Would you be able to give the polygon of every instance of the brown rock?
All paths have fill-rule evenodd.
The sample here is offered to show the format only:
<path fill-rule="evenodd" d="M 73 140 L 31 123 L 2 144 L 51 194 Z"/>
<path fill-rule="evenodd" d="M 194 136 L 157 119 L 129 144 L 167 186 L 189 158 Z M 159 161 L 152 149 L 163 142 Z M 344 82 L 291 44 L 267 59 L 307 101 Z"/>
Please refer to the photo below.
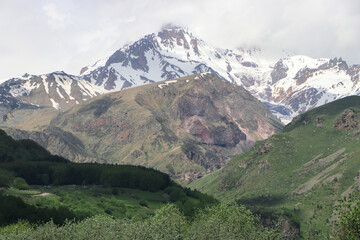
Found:
<path fill-rule="evenodd" d="M 335 129 L 339 129 L 349 130 L 353 129 L 358 128 L 358 114 L 355 113 L 354 110 L 350 109 L 346 109 L 343 113 L 340 119 L 337 120 L 334 127 Z"/>

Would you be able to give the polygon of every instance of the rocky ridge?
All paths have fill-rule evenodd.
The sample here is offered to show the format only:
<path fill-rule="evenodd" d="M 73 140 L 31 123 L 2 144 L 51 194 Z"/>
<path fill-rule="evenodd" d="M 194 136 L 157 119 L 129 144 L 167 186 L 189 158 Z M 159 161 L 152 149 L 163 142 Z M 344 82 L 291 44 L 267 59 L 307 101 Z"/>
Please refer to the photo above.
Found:
<path fill-rule="evenodd" d="M 38 125 L 48 124 L 52 117 L 57 114 L 57 110 L 62 111 L 106 92 L 105 90 L 86 81 L 80 77 L 69 75 L 63 72 L 56 72 L 37 76 L 25 74 L 22 78 L 14 78 L 5 82 L 0 85 L 0 115 L 1 113 L 0 125 L 8 127 L 15 127 L 23 129 L 34 127 Z M 26 122 L 33 122 L 28 127 Z"/>

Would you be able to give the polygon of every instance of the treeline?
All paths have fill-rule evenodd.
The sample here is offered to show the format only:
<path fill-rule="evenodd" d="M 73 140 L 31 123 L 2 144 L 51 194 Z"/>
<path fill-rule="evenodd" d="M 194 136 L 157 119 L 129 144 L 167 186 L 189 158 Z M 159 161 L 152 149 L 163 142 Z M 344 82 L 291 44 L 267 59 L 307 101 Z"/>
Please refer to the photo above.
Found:
<path fill-rule="evenodd" d="M 155 215 L 143 221 L 138 221 L 131 219 L 115 219 L 109 216 L 104 215 L 100 215 L 86 219 L 80 222 L 70 222 L 62 226 L 58 226 L 51 222 L 37 227 L 33 227 L 28 224 L 21 223 L 1 229 L 0 230 L 0 238 L 11 239 L 125 239 L 145 239 L 188 240 L 192 239 L 200 240 L 215 239 L 224 240 L 239 239 L 258 240 L 283 239 L 279 231 L 265 229 L 259 222 L 257 217 L 244 207 L 240 206 L 230 206 L 223 204 L 219 204 L 197 212 L 193 219 L 186 219 L 175 205 L 166 205 L 157 211 Z"/>
<path fill-rule="evenodd" d="M 68 219 L 75 219 L 76 215 L 68 209 L 64 207 L 54 208 L 39 208 L 32 205 L 27 204 L 20 198 L 12 196 L 6 196 L 0 193 L 0 226 L 5 226 L 9 224 L 17 223 L 20 219 L 25 220 L 30 223 L 39 224 L 47 222 L 52 221 L 56 224 L 62 224 Z"/>
<path fill-rule="evenodd" d="M 171 181 L 169 176 L 156 170 L 143 167 L 124 165 L 114 165 L 91 163 L 82 164 L 78 163 L 41 161 L 14 161 L 12 162 L 0 163 L 0 168 L 4 169 L 15 174 L 16 177 L 22 177 L 29 185 L 101 185 L 107 187 L 112 187 L 133 188 L 148 191 L 154 191 L 163 190 L 171 184 Z"/>
<path fill-rule="evenodd" d="M 0 178 L 0 186 L 6 186 L 6 182 L 11 182 L 10 179 L 16 177 L 22 177 L 29 185 L 100 185 L 112 187 L 134 188 L 146 191 L 154 191 L 163 190 L 171 184 L 169 176 L 156 170 L 143 167 L 124 165 L 115 165 L 88 163 L 85 164 L 73 163 L 61 157 L 52 155 L 38 144 L 31 140 L 25 140 L 15 141 L 2 130 L 0 130 L 0 170 L 7 171 L 6 176 Z"/>

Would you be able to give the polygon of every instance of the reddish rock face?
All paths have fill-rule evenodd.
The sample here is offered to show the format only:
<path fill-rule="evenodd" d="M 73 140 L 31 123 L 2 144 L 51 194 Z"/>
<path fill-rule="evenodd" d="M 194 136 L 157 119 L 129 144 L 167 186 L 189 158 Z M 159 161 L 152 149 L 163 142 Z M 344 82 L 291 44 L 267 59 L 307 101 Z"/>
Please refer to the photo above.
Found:
<path fill-rule="evenodd" d="M 225 147 L 234 147 L 242 140 L 246 140 L 246 136 L 232 120 L 221 112 L 215 105 L 214 100 L 219 105 L 223 105 L 224 98 L 216 99 L 216 92 L 213 92 L 213 96 L 207 92 L 207 86 L 206 86 L 200 82 L 193 88 L 189 89 L 186 93 L 182 95 L 178 103 L 178 110 L 180 118 L 182 121 L 181 127 L 196 138 L 199 142 L 214 145 Z"/>

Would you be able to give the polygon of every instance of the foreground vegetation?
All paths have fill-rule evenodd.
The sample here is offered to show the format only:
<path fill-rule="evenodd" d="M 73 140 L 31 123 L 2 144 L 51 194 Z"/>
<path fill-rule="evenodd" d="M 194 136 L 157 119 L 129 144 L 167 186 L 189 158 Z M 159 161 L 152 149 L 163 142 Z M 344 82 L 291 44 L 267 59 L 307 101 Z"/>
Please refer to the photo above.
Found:
<path fill-rule="evenodd" d="M 15 223 L 20 219 L 33 223 L 47 222 L 53 219 L 54 223 L 59 224 L 64 223 L 66 219 L 75 219 L 80 220 L 89 217 L 101 214 L 106 214 L 118 218 L 122 218 L 145 219 L 153 215 L 155 210 L 169 203 L 174 203 L 185 216 L 191 218 L 198 209 L 202 209 L 218 202 L 214 198 L 198 192 L 174 184 L 174 185 L 167 188 L 161 191 L 153 192 L 127 188 L 110 188 L 99 186 L 78 186 L 74 185 L 64 186 L 28 186 L 32 189 L 24 190 L 13 188 L 5 190 L 2 195 L 0 192 L 0 226 Z"/>
<path fill-rule="evenodd" d="M 192 220 L 187 219 L 179 210 L 175 205 L 167 205 L 156 211 L 154 216 L 142 221 L 138 221 L 133 219 L 120 219 L 105 215 L 100 215 L 89 218 L 79 222 L 70 221 L 61 226 L 59 226 L 51 222 L 37 226 L 33 226 L 25 222 L 22 222 L 0 229 L 0 239 L 165 239 L 169 240 L 174 239 L 195 239 L 199 240 L 204 239 L 250 239 L 282 239 L 280 233 L 263 228 L 259 223 L 257 218 L 252 215 L 250 211 L 242 207 L 220 204 L 205 209 L 198 212 Z"/>

